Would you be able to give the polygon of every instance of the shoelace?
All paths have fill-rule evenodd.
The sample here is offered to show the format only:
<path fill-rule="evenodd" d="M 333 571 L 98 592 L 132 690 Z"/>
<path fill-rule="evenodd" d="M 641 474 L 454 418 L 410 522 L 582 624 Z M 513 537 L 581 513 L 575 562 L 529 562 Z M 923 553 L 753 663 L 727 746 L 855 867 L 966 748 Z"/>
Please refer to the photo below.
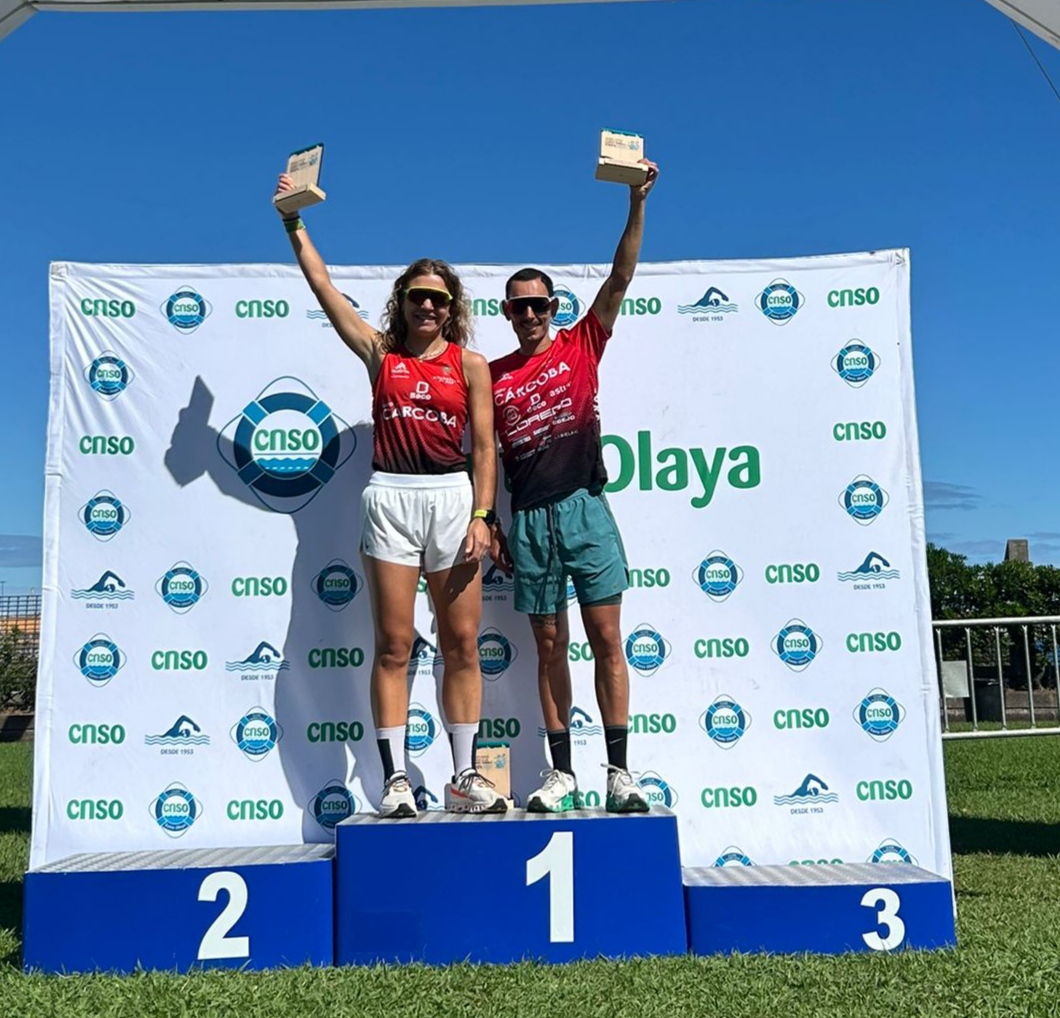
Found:
<path fill-rule="evenodd" d="M 475 770 L 471 770 L 463 773 L 458 779 L 458 787 L 461 791 L 465 791 L 472 787 L 476 782 L 487 786 L 490 788 L 496 788 L 495 784 L 479 772 Z"/>
<path fill-rule="evenodd" d="M 541 776 L 546 778 L 541 791 L 552 791 L 559 785 L 565 784 L 561 771 L 555 769 L 541 771 Z"/>
<path fill-rule="evenodd" d="M 619 782 L 623 783 L 627 782 L 632 785 L 637 786 L 636 780 L 631 771 L 608 764 L 601 764 L 607 771 L 609 776 L 614 773 Z"/>
<path fill-rule="evenodd" d="M 388 778 L 384 784 L 384 795 L 395 786 L 403 783 L 408 788 L 412 787 L 409 784 L 407 774 L 398 770 Z"/>

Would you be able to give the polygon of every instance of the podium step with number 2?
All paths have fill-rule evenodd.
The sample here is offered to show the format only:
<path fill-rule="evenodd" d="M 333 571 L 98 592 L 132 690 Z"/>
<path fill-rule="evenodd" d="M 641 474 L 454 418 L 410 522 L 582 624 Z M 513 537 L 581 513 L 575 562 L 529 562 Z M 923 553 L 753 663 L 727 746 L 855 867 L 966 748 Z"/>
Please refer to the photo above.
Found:
<path fill-rule="evenodd" d="M 49 972 L 132 971 L 136 968 L 182 970 L 201 966 L 257 969 L 300 964 L 331 965 L 333 958 L 332 845 L 300 845 L 271 847 L 81 854 L 26 873 L 24 889 L 24 967 Z"/>
<path fill-rule="evenodd" d="M 513 812 L 503 816 L 472 816 L 431 812 L 409 822 L 359 815 L 343 821 L 336 827 L 336 964 L 369 964 L 381 962 L 514 962 L 525 958 L 561 962 L 583 957 L 682 954 L 688 951 L 675 815 L 666 810 L 654 810 L 649 814 L 617 816 L 591 810 L 554 815 Z"/>

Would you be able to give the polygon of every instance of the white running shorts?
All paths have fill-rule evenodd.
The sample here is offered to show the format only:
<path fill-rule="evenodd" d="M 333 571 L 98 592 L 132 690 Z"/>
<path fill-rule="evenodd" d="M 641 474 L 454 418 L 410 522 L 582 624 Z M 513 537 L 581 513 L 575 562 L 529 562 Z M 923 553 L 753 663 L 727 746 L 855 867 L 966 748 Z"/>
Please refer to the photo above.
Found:
<path fill-rule="evenodd" d="M 398 564 L 422 567 L 427 574 L 443 571 L 461 563 L 473 506 L 473 490 L 469 476 L 462 472 L 441 475 L 397 474 L 376 471 L 372 475 L 361 499 L 362 523 L 361 551 L 369 557 Z"/>

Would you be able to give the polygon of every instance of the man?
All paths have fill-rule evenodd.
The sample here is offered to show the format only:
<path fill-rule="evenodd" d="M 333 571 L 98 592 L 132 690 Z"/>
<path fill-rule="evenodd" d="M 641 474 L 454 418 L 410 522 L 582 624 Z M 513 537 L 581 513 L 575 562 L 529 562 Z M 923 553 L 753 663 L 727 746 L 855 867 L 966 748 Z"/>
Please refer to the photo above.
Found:
<path fill-rule="evenodd" d="M 552 765 L 541 788 L 530 796 L 526 809 L 545 813 L 575 809 L 578 785 L 571 766 L 570 715 L 572 703 L 568 656 L 567 577 L 573 581 L 594 660 L 596 696 L 605 725 L 608 771 L 606 809 L 614 813 L 646 812 L 648 802 L 627 767 L 629 678 L 622 642 L 620 617 L 622 593 L 628 586 L 628 571 L 621 538 L 603 492 L 606 481 L 597 398 L 598 366 L 636 268 L 642 239 L 645 202 L 659 171 L 648 161 L 647 182 L 630 188 L 630 210 L 610 273 L 584 319 L 550 337 L 550 325 L 559 308 L 551 279 L 538 269 L 521 269 L 508 280 L 503 310 L 519 341 L 519 350 L 490 363 L 495 416 L 504 467 L 511 486 L 513 517 L 507 540 L 494 520 L 492 554 L 496 561 L 515 572 L 515 610 L 529 614 L 538 653 L 538 682 Z"/>

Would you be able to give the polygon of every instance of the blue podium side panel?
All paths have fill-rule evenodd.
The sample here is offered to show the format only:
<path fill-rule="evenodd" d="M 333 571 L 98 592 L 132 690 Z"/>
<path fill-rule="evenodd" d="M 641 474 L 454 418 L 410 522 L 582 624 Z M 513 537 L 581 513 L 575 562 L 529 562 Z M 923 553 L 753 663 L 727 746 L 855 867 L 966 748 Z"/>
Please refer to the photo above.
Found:
<path fill-rule="evenodd" d="M 913 948 L 937 949 L 956 945 L 952 888 L 948 880 L 913 865 L 897 864 L 845 864 L 804 866 L 738 866 L 683 870 L 691 952 L 698 954 L 749 952 L 830 954 L 855 951 L 866 952 Z"/>
<path fill-rule="evenodd" d="M 506 963 L 528 958 L 559 962 L 582 958 L 687 953 L 687 940 L 676 819 L 668 810 L 654 810 L 649 814 L 622 817 L 589 810 L 553 816 L 512 812 L 505 816 L 463 816 L 430 812 L 413 821 L 382 820 L 364 815 L 349 818 L 336 827 L 336 964 L 418 961 L 439 964 L 463 961 Z"/>
<path fill-rule="evenodd" d="M 306 964 L 329 965 L 333 963 L 333 847 L 307 845 L 264 848 L 92 854 L 74 856 L 26 874 L 24 888 L 24 968 L 49 972 L 128 971 L 143 969 L 185 970 L 195 967 L 265 968 Z"/>

